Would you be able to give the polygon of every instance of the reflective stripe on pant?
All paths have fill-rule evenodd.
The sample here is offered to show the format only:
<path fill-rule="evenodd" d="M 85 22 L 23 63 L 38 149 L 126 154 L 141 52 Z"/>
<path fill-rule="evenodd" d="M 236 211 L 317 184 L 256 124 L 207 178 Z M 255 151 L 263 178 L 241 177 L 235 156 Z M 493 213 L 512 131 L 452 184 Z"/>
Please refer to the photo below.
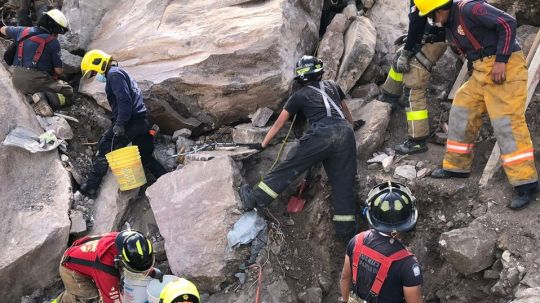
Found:
<path fill-rule="evenodd" d="M 382 92 L 398 98 L 402 95 L 403 89 L 403 74 L 395 71 L 395 64 L 400 54 L 401 49 L 396 52 L 394 60 L 384 84 L 383 84 L 382 88 Z"/>
<path fill-rule="evenodd" d="M 256 202 L 259 207 L 265 207 L 270 203 L 305 171 L 315 164 L 322 162 L 332 189 L 332 203 L 337 222 L 354 221 L 354 216 L 357 212 L 354 186 L 357 165 L 356 154 L 356 145 L 353 131 L 349 123 L 342 119 L 332 118 L 325 118 L 310 127 L 302 137 L 298 145 L 292 149 L 286 160 L 280 164 L 253 188 L 248 199 Z"/>
<path fill-rule="evenodd" d="M 458 91 L 454 100 L 450 114 L 447 150 L 443 164 L 444 169 L 456 172 L 470 172 L 473 157 L 473 145 L 482 124 L 481 114 L 487 112 L 491 121 L 497 141 L 501 150 L 504 170 L 511 184 L 515 186 L 536 182 L 538 178 L 535 166 L 531 139 L 525 119 L 525 106 L 527 91 L 527 71 L 523 54 L 520 50 L 512 54 L 506 68 L 506 81 L 501 85 L 495 85 L 491 79 L 491 72 L 495 58 L 485 58 L 474 62 L 472 76 Z"/>
<path fill-rule="evenodd" d="M 405 99 L 409 106 L 406 108 L 408 128 L 408 134 L 410 138 L 417 139 L 421 139 L 426 138 L 429 134 L 429 117 L 427 107 L 427 102 L 426 91 L 429 83 L 430 73 L 426 68 L 417 58 L 412 58 L 410 64 L 410 71 L 403 76 L 403 80 Z M 428 43 L 421 48 L 421 54 L 434 65 L 444 53 L 446 49 L 446 43 Z"/>
<path fill-rule="evenodd" d="M 60 264 L 59 269 L 60 276 L 64 285 L 65 290 L 55 299 L 57 303 L 86 303 L 95 302 L 99 298 L 99 294 L 97 289 L 92 279 L 78 273 L 78 272 L 68 269 L 61 265 Z"/>

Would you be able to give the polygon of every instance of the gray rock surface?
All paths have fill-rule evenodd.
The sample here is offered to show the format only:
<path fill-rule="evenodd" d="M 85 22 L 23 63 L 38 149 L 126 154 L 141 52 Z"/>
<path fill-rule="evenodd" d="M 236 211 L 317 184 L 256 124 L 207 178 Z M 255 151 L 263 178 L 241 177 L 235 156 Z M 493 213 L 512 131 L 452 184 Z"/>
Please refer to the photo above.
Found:
<path fill-rule="evenodd" d="M 67 246 L 70 228 L 69 212 L 71 193 L 71 184 L 69 175 L 63 167 L 57 152 L 31 154 L 23 150 L 11 147 L 0 146 L 0 240 L 5 244 L 0 247 L 0 294 L 3 294 L 1 302 L 12 303 L 18 302 L 23 295 L 30 294 L 35 290 L 46 286 L 57 277 L 60 258 Z M 39 133 L 43 132 L 32 109 L 12 86 L 10 73 L 0 65 L 0 141 L 3 141 L 10 128 L 17 125 L 29 128 Z"/>
<path fill-rule="evenodd" d="M 191 136 L 192 132 L 191 130 L 187 129 L 183 128 L 185 129 L 180 129 L 175 131 L 172 136 L 172 139 L 175 143 L 179 137 L 188 138 Z"/>
<path fill-rule="evenodd" d="M 301 302 L 308 303 L 321 303 L 322 301 L 323 293 L 321 288 L 317 287 L 311 287 L 306 290 L 298 295 L 299 298 Z"/>
<path fill-rule="evenodd" d="M 396 167 L 396 168 L 394 172 L 394 177 L 397 178 L 404 178 L 410 181 L 416 179 L 417 175 L 416 169 L 415 166 L 411 165 L 404 165 Z"/>
<path fill-rule="evenodd" d="M 373 100 L 363 107 L 360 112 L 358 118 L 364 120 L 366 124 L 356 131 L 357 151 L 359 159 L 365 159 L 381 146 L 385 139 L 386 130 L 389 122 L 391 109 L 389 104 L 381 102 L 377 100 Z M 358 120 L 354 115 L 354 120 Z"/>
<path fill-rule="evenodd" d="M 74 134 L 72 129 L 68 122 L 64 118 L 55 116 L 51 117 L 47 117 L 37 116 L 38 121 L 41 127 L 46 131 L 53 130 L 57 138 L 62 139 L 69 140 L 73 139 Z"/>
<path fill-rule="evenodd" d="M 74 235 L 78 235 L 85 232 L 87 228 L 86 222 L 84 218 L 83 212 L 75 210 L 71 210 L 69 216 L 71 221 L 71 225 L 70 234 Z"/>
<path fill-rule="evenodd" d="M 492 265 L 494 261 L 494 251 L 497 238 L 496 232 L 490 229 L 483 228 L 478 224 L 472 223 L 469 227 L 452 230 L 441 235 L 439 242 L 442 257 L 452 264 L 456 270 L 465 275 L 476 273 Z"/>
<path fill-rule="evenodd" d="M 536 26 L 540 26 L 540 18 L 537 17 L 540 15 L 540 7 L 537 1 L 525 0 L 488 0 L 488 4 L 489 3 L 507 12 L 512 15 L 516 16 L 518 23 L 523 24 L 528 24 Z"/>
<path fill-rule="evenodd" d="M 258 127 L 266 127 L 270 119 L 274 113 L 274 111 L 266 107 L 263 107 L 258 109 L 257 110 L 253 115 L 251 119 L 252 121 L 252 125 Z"/>
<path fill-rule="evenodd" d="M 200 290 L 216 290 L 228 277 L 232 277 L 238 268 L 241 260 L 235 252 L 226 251 L 227 244 L 226 235 L 240 216 L 235 210 L 240 202 L 236 191 L 241 182 L 241 177 L 234 161 L 229 158 L 218 158 L 208 161 L 195 161 L 188 164 L 182 169 L 166 174 L 150 187 L 146 191 L 161 234 L 165 240 L 165 247 L 170 267 L 174 275 L 190 277 L 196 283 Z M 204 266 L 201 266 L 201 254 L 204 254 Z M 181 230 L 183 235 L 178 236 Z"/>
<path fill-rule="evenodd" d="M 375 98 L 377 98 L 380 93 L 380 89 L 377 84 L 373 83 L 363 85 L 353 88 L 350 93 L 351 97 L 356 98 L 361 98 L 365 100 L 370 101 Z"/>
<path fill-rule="evenodd" d="M 344 36 L 342 32 L 327 31 L 324 35 L 320 43 L 317 55 L 324 63 L 325 72 L 323 78 L 327 80 L 335 80 L 339 69 L 339 65 L 344 49 Z"/>
<path fill-rule="evenodd" d="M 377 41 L 376 49 L 377 53 L 386 54 L 383 64 L 385 65 L 389 64 L 393 59 L 396 49 L 394 45 L 395 40 L 406 32 L 408 28 L 409 1 L 393 0 L 377 0 L 371 9 L 367 12 L 367 17 L 371 19 L 377 31 Z"/>
<path fill-rule="evenodd" d="M 109 171 L 105 177 L 100 188 L 99 194 L 95 201 L 95 206 L 93 227 L 90 234 L 97 235 L 118 230 L 123 226 L 126 213 L 128 212 L 130 203 L 136 199 L 139 192 L 139 188 L 127 191 L 120 191 L 114 175 Z"/>
<path fill-rule="evenodd" d="M 318 42 L 318 28 L 321 16 L 322 0 L 271 0 L 267 1 L 233 0 L 186 1 L 180 0 L 167 1 L 137 0 L 135 2 L 113 1 L 105 13 L 101 8 L 110 2 L 99 1 L 91 15 L 100 16 L 89 48 L 107 49 L 114 57 L 139 83 L 144 92 L 152 120 L 157 121 L 164 132 L 172 134 L 179 126 L 195 130 L 199 128 L 196 122 L 204 124 L 203 129 L 213 129 L 224 123 L 230 123 L 246 118 L 259 107 L 267 106 L 276 109 L 288 93 L 294 73 L 294 64 L 304 54 L 313 52 Z M 85 11 L 77 12 L 79 1 L 69 1 L 65 9 L 82 15 Z"/>
<path fill-rule="evenodd" d="M 80 65 L 81 66 L 82 57 L 75 55 L 71 54 L 68 50 L 62 49 L 61 52 L 61 56 L 64 67 L 64 74 L 68 76 L 73 76 L 77 74 L 81 73 Z"/>
<path fill-rule="evenodd" d="M 377 35 L 377 33 L 371 21 L 367 18 L 362 16 L 363 17 L 356 17 L 345 33 L 344 40 L 344 52 L 337 78 L 338 83 L 344 92 L 348 92 L 355 84 L 359 80 L 363 73 L 370 63 L 375 53 L 375 46 Z"/>

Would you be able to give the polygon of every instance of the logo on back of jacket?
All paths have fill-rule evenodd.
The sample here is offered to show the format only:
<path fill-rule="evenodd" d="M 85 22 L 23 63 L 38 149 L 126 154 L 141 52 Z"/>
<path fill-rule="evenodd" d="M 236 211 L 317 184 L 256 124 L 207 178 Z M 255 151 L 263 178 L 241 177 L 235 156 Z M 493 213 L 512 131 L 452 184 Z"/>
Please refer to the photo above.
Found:
<path fill-rule="evenodd" d="M 99 240 L 95 240 L 86 243 L 81 246 L 80 249 L 83 252 L 95 252 L 97 248 Z"/>
<path fill-rule="evenodd" d="M 459 25 L 457 29 L 458 34 L 464 36 L 465 36 L 465 33 L 463 29 L 462 25 Z"/>

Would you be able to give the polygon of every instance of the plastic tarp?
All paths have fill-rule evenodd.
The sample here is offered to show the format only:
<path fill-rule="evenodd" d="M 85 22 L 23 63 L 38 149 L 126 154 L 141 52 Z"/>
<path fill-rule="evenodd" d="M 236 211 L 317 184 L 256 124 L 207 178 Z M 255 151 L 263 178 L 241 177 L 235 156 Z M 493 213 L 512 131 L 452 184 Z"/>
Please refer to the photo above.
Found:
<path fill-rule="evenodd" d="M 253 241 L 261 231 L 266 229 L 266 221 L 261 217 L 255 211 L 251 211 L 243 214 L 238 221 L 234 224 L 233 229 L 229 232 L 227 236 L 228 246 L 229 249 L 235 248 L 240 245 L 249 243 Z"/>
<path fill-rule="evenodd" d="M 18 147 L 26 150 L 32 153 L 43 152 L 47 152 L 56 149 L 62 142 L 61 140 L 57 139 L 53 131 L 48 131 L 40 135 L 37 134 L 32 130 L 21 126 L 17 126 L 10 131 L 2 143 L 5 146 L 9 146 Z"/>

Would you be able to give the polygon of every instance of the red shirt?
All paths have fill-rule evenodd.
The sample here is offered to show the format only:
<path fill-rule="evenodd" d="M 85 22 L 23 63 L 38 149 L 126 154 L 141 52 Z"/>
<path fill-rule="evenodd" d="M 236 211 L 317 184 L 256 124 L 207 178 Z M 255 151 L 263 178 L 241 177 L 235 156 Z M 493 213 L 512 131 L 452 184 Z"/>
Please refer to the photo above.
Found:
<path fill-rule="evenodd" d="M 100 239 L 88 241 L 89 237 L 82 238 L 74 242 L 72 246 L 65 251 L 64 256 L 91 261 L 99 260 L 103 264 L 114 267 L 114 259 L 119 253 L 115 245 L 115 239 L 118 232 L 113 232 L 102 235 Z M 121 303 L 122 300 L 119 288 L 120 277 L 111 275 L 110 273 L 105 272 L 93 267 L 71 263 L 70 264 L 69 260 L 62 265 L 92 279 L 96 285 L 99 291 L 104 303 Z"/>

